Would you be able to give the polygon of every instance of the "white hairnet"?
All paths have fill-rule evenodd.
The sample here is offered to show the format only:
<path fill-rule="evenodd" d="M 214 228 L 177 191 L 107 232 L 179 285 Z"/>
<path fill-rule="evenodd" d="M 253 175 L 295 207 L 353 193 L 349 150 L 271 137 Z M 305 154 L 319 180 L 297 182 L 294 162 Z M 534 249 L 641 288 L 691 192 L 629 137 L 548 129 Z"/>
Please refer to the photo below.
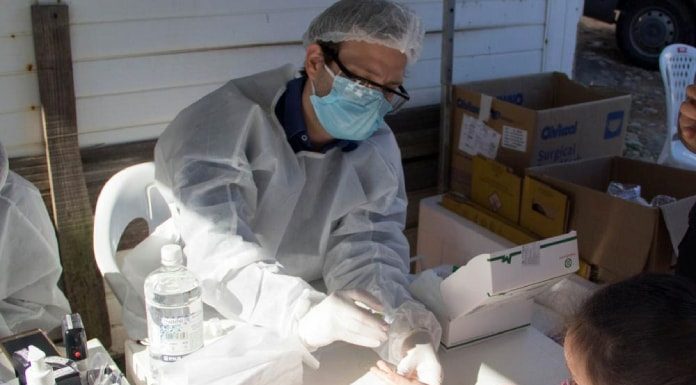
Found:
<path fill-rule="evenodd" d="M 340 0 L 328 8 L 313 20 L 303 37 L 305 46 L 318 41 L 339 43 L 345 41 L 361 41 L 378 44 L 398 50 L 406 55 L 409 63 L 414 63 L 420 55 L 423 43 L 424 29 L 418 16 L 410 9 L 404 5 L 388 0 Z"/>

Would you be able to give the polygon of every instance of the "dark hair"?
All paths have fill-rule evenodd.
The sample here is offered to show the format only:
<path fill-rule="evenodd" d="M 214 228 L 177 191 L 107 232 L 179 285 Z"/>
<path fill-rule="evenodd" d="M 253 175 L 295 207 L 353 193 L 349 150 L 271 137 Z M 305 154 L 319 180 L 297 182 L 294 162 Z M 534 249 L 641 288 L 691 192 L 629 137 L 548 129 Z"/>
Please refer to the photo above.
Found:
<path fill-rule="evenodd" d="M 604 287 L 589 298 L 568 326 L 568 335 L 572 336 L 573 351 L 586 362 L 585 371 L 594 385 L 696 385 L 696 284 L 686 278 L 657 274 L 646 274 Z"/>

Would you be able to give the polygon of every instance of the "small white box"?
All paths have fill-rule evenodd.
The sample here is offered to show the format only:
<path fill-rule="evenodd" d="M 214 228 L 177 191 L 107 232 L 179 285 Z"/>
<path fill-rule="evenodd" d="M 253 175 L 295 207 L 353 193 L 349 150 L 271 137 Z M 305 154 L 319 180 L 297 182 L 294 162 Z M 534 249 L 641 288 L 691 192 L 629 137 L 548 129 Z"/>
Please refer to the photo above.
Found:
<path fill-rule="evenodd" d="M 533 305 L 532 297 L 565 276 L 578 271 L 579 263 L 576 232 L 573 232 L 501 251 L 478 255 L 443 281 L 440 286 L 443 301 L 447 314 L 436 314 L 443 328 L 442 344 L 448 348 L 471 342 L 530 324 L 532 319 Z"/>
<path fill-rule="evenodd" d="M 513 247 L 514 243 L 463 217 L 441 206 L 442 194 L 420 200 L 418 230 L 417 255 L 424 258 L 419 261 L 419 271 L 445 264 L 461 266 L 465 264 L 472 258 L 480 254 L 489 252 L 493 250 L 501 250 Z"/>

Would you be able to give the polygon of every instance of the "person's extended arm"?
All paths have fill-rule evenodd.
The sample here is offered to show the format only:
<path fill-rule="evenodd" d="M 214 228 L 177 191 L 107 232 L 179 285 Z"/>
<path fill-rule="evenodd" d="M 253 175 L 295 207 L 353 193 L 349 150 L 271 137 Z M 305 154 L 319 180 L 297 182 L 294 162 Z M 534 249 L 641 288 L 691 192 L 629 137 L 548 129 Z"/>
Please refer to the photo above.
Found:
<path fill-rule="evenodd" d="M 428 335 L 432 347 L 437 347 L 442 329 L 433 314 L 420 303 L 412 298 L 408 290 L 408 277 L 409 267 L 408 244 L 403 232 L 407 201 L 399 156 L 397 148 L 394 154 L 372 157 L 369 161 L 372 175 L 361 176 L 366 186 L 370 186 L 364 203 L 342 217 L 335 225 L 331 233 L 323 275 L 329 292 L 344 289 L 361 288 L 379 298 L 384 306 L 387 320 L 391 322 L 388 342 L 377 351 L 382 357 L 394 363 L 399 362 L 412 346 L 407 346 L 409 337 L 416 333 Z M 361 145 L 373 145 L 370 140 Z"/>

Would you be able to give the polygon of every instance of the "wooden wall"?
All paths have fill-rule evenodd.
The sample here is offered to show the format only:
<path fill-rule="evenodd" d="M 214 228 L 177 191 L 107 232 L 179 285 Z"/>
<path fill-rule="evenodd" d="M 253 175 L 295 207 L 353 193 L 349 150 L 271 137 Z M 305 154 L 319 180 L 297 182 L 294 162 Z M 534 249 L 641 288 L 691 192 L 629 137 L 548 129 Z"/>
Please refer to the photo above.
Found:
<path fill-rule="evenodd" d="M 155 139 L 181 109 L 231 78 L 242 76 L 291 62 L 300 67 L 303 55 L 300 39 L 309 22 L 334 0 L 63 0 L 70 8 L 70 26 L 80 147 L 89 148 L 110 144 Z M 466 0 L 456 2 L 456 23 L 454 81 L 460 82 L 555 70 L 571 74 L 575 45 L 577 23 L 582 12 L 582 0 Z M 33 49 L 29 8 L 34 0 L 0 0 L 0 138 L 11 157 L 43 154 L 40 107 Z M 406 0 L 408 4 L 421 16 L 427 30 L 422 59 L 410 69 L 405 85 L 414 97 L 410 107 L 438 104 L 439 98 L 442 4 L 441 0 Z"/>

